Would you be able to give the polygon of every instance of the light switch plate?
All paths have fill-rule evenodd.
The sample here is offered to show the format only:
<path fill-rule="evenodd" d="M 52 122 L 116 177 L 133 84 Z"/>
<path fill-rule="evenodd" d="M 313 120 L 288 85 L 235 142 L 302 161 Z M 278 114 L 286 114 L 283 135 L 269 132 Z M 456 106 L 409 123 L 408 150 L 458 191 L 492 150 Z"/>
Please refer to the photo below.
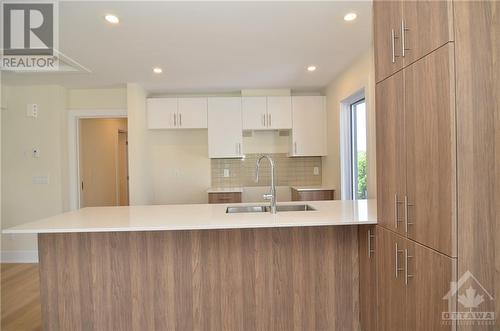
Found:
<path fill-rule="evenodd" d="M 223 177 L 229 177 L 230 173 L 229 175 L 229 169 L 224 169 L 223 172 Z"/>
<path fill-rule="evenodd" d="M 319 167 L 314 167 L 313 170 L 313 174 L 315 175 L 319 175 Z"/>
<path fill-rule="evenodd" d="M 49 179 L 49 175 L 41 175 L 39 176 L 33 176 L 32 179 L 32 183 L 35 184 L 41 185 L 45 185 L 49 184 L 50 180 Z"/>

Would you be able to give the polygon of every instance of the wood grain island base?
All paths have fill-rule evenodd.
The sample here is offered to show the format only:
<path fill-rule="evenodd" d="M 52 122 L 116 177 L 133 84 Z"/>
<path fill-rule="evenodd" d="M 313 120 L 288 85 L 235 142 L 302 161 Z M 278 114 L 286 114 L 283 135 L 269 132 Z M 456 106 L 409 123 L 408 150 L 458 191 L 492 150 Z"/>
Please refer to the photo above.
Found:
<path fill-rule="evenodd" d="M 134 232 L 67 233 L 42 233 L 37 236 L 39 241 L 41 298 L 44 330 L 287 330 L 359 330 L 357 226 L 316 227 Z"/>

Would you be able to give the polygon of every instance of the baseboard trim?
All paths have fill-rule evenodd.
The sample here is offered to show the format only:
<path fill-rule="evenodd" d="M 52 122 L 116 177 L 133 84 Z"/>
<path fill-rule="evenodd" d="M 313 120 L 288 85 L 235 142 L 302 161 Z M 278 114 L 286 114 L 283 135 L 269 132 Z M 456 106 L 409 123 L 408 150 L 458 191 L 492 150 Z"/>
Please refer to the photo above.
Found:
<path fill-rule="evenodd" d="M 11 251 L 2 251 L 1 253 L 0 260 L 1 258 L 1 263 L 38 263 L 38 251 L 34 250 L 13 250 Z"/>

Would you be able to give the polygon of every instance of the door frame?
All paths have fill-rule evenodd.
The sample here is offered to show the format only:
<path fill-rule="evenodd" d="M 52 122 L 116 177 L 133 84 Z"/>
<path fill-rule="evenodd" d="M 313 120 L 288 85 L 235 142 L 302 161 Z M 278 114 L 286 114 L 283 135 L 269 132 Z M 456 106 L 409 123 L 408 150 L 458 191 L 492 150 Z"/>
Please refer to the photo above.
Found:
<path fill-rule="evenodd" d="M 103 109 L 89 110 L 73 109 L 68 111 L 68 145 L 69 193 L 69 207 L 70 211 L 76 210 L 80 208 L 80 187 L 79 183 L 80 173 L 79 146 L 79 126 L 78 124 L 80 119 L 107 118 L 127 118 L 127 109 Z"/>

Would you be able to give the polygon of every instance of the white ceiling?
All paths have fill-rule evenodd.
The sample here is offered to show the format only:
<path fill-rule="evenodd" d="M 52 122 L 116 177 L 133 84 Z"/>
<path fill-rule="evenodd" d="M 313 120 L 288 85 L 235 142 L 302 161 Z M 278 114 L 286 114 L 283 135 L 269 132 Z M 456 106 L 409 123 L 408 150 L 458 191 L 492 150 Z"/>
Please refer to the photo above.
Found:
<path fill-rule="evenodd" d="M 60 84 L 70 88 L 93 88 L 122 86 L 127 82 L 138 82 L 151 92 L 187 93 L 192 92 L 223 92 L 257 88 L 291 88 L 297 91 L 308 91 L 322 89 L 344 68 L 368 49 L 371 42 L 371 2 L 366 1 L 318 2 L 157 2 L 134 1 L 124 2 L 70 2 L 60 2 L 60 48 L 63 53 L 89 69 L 92 73 L 6 74 L 4 82 L 14 84 Z M 119 25 L 111 25 L 102 18 L 108 13 L 113 13 L 121 19 Z M 343 15 L 352 11 L 358 13 L 358 19 L 353 22 L 344 22 Z M 319 68 L 313 73 L 306 72 L 306 67 L 312 63 Z M 153 74 L 152 69 L 155 65 L 164 69 L 162 75 Z"/>

